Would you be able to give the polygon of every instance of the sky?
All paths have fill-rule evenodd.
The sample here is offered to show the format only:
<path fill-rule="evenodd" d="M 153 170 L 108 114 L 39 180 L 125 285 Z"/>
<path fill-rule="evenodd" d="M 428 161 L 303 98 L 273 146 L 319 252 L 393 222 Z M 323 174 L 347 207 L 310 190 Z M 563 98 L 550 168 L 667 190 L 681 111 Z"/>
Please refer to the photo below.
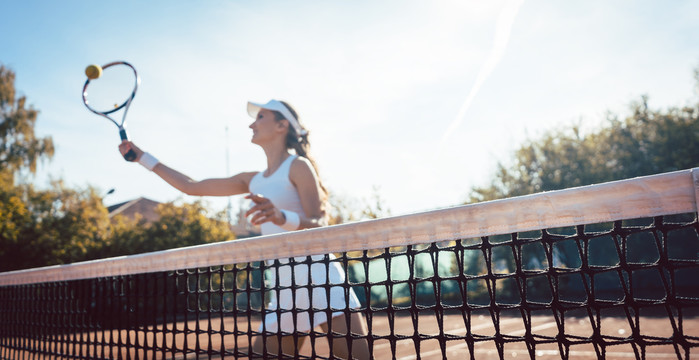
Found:
<path fill-rule="evenodd" d="M 310 133 L 310 141 L 323 181 L 332 193 L 361 205 L 377 193 L 394 216 L 457 205 L 465 200 L 472 186 L 488 186 L 498 162 L 507 163 L 518 146 L 548 130 L 577 124 L 590 129 L 601 125 L 609 112 L 625 116 L 631 103 L 648 94 L 651 108 L 679 107 L 695 100 L 693 72 L 699 65 L 699 1 L 520 0 L 277 1 L 75 1 L 3 0 L 0 4 L 0 63 L 16 72 L 16 88 L 40 113 L 35 132 L 52 137 L 56 148 L 54 159 L 41 165 L 33 181 L 43 187 L 52 179 L 62 179 L 71 187 L 93 186 L 104 192 L 115 189 L 104 201 L 109 205 L 143 196 L 158 201 L 194 201 L 199 198 L 183 195 L 140 166 L 125 162 L 116 149 L 120 140 L 115 126 L 86 110 L 80 97 L 86 65 L 125 60 L 137 67 L 142 82 L 126 119 L 131 140 L 166 164 L 196 179 L 230 176 L 239 172 L 264 170 L 266 163 L 262 149 L 251 143 L 246 101 L 265 102 L 273 97 L 293 104 Z M 244 205 L 239 197 L 202 199 L 214 210 Z"/>

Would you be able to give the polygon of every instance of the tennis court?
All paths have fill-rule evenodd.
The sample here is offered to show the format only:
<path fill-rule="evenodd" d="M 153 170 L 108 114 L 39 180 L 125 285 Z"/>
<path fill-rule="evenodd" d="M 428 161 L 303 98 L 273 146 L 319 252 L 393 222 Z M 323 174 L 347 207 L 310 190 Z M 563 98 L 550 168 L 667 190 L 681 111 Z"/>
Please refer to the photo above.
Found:
<path fill-rule="evenodd" d="M 307 339 L 291 358 L 332 358 L 330 340 L 367 341 L 374 359 L 509 359 L 514 358 L 567 359 L 690 359 L 699 345 L 699 226 L 697 219 L 698 168 L 640 178 L 378 220 L 90 262 L 0 274 L 0 357 L 15 359 L 50 358 L 170 358 L 191 359 L 250 358 L 254 337 L 277 337 L 259 324 L 264 316 L 292 314 L 295 319 L 306 311 L 361 313 L 367 321 L 368 335 L 336 333 L 330 337 L 318 328 L 300 335 Z M 309 291 L 316 287 L 354 291 L 362 304 L 359 309 L 266 309 L 270 294 L 288 289 Z M 334 261 L 348 271 L 344 284 L 283 285 L 269 282 L 269 274 L 286 266 L 294 269 L 321 264 L 327 268 Z M 331 253 L 337 256 L 309 257 Z"/>
<path fill-rule="evenodd" d="M 149 329 L 150 335 L 138 334 L 138 342 L 134 333 L 129 334 L 125 331 L 108 333 L 86 333 L 73 335 L 74 341 L 111 342 L 116 344 L 111 348 L 105 345 L 103 354 L 101 346 L 84 346 L 75 353 L 86 358 L 100 357 L 109 358 L 126 357 L 135 358 L 198 358 L 192 354 L 186 357 L 180 355 L 145 349 L 172 340 L 157 332 Z M 212 336 L 206 333 L 198 336 L 190 334 L 186 342 L 196 345 L 197 337 L 203 353 L 210 349 L 239 355 L 231 358 L 245 359 L 248 352 L 248 336 L 237 336 L 238 348 L 232 335 Z M 426 341 L 421 343 L 419 353 L 421 359 L 455 359 L 467 358 L 472 353 L 467 342 L 460 340 L 446 341 L 446 351 L 443 352 L 438 341 Z M 414 342 L 410 340 L 397 341 L 393 350 L 389 341 L 377 341 L 372 345 L 373 354 L 376 359 L 396 358 L 405 360 L 418 358 Z M 668 320 L 659 316 L 641 317 L 641 322 L 644 334 L 661 338 L 672 337 L 672 328 Z M 602 333 L 609 336 L 624 337 L 632 332 L 625 316 L 608 316 L 601 320 Z M 566 333 L 572 336 L 588 337 L 594 332 L 589 319 L 584 316 L 566 318 Z M 519 316 L 506 316 L 500 319 L 500 328 L 503 335 L 516 336 L 524 335 L 525 327 Z M 474 344 L 472 351 L 476 359 L 499 359 L 500 355 L 494 342 L 485 340 Z M 532 331 L 555 337 L 557 324 L 552 317 L 541 315 L 532 318 Z M 677 350 L 674 345 L 660 345 L 647 348 L 644 357 L 648 359 L 678 359 Z M 466 332 L 462 316 L 458 314 L 447 314 L 444 318 L 444 333 L 464 336 Z M 605 353 L 606 359 L 620 359 L 637 358 L 631 344 L 620 344 L 608 347 Z M 493 322 L 489 314 L 482 314 L 473 317 L 472 331 L 491 336 L 495 334 Z M 426 314 L 419 317 L 419 333 L 437 337 L 440 333 L 440 328 L 434 316 Z M 570 347 L 569 359 L 598 359 L 598 354 L 593 345 L 585 344 Z M 561 359 L 560 350 L 556 343 L 538 345 L 534 352 L 536 359 Z M 530 358 L 530 353 L 525 344 L 514 344 L 503 345 L 504 358 Z M 699 317 L 693 315 L 687 319 L 684 329 L 687 334 L 699 334 Z M 317 339 L 315 343 L 317 354 L 324 357 L 330 356 L 327 339 Z M 399 329 L 413 329 L 412 317 L 400 316 L 395 319 L 395 327 Z M 377 334 L 390 334 L 388 321 L 375 322 L 371 332 Z M 210 323 L 212 329 L 224 328 L 233 329 L 232 319 L 226 317 L 222 326 L 220 319 L 212 319 Z M 139 349 L 118 349 L 118 335 L 125 342 L 130 341 L 143 347 Z M 312 356 L 311 345 L 308 341 L 300 350 L 300 356 Z M 176 348 L 185 349 L 184 334 L 177 334 L 175 338 Z M 187 323 L 188 329 L 197 329 L 197 321 Z M 14 358 L 32 358 L 29 352 Z M 176 323 L 176 328 L 185 329 L 185 323 Z M 253 322 L 252 327 L 259 328 L 259 322 Z M 238 327 L 243 328 L 248 324 L 241 322 Z M 199 358 L 209 358 L 204 353 Z M 214 359 L 223 357 L 213 355 Z"/>

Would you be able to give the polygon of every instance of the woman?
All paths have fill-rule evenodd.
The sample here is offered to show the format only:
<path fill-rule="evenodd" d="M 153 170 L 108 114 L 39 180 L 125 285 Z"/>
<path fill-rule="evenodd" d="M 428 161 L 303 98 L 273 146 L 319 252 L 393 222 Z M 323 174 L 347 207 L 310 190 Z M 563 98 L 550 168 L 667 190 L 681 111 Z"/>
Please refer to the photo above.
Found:
<path fill-rule="evenodd" d="M 197 181 L 161 163 L 154 157 L 127 140 L 120 144 L 119 149 L 122 155 L 131 150 L 136 152 L 136 161 L 185 194 L 199 196 L 227 196 L 245 193 L 254 205 L 245 215 L 252 215 L 251 224 L 260 225 L 263 235 L 322 226 L 326 224 L 325 205 L 327 194 L 318 176 L 316 167 L 309 153 L 308 131 L 299 123 L 295 110 L 285 102 L 271 99 L 267 104 L 248 103 L 248 113 L 256 120 L 249 126 L 253 131 L 252 141 L 264 150 L 267 162 L 267 169 L 261 172 L 244 172 L 228 178 L 210 179 Z M 327 294 L 324 287 L 314 288 L 310 297 L 307 288 L 296 289 L 294 295 L 289 288 L 273 292 L 270 303 L 265 307 L 273 312 L 266 315 L 261 329 L 269 334 L 263 344 L 263 337 L 256 337 L 253 346 L 255 352 L 279 353 L 279 343 L 284 354 L 293 354 L 303 343 L 306 337 L 287 335 L 278 338 L 279 328 L 284 332 L 307 332 L 320 325 L 327 333 Z M 320 263 L 313 263 L 310 268 L 310 277 L 313 284 L 339 284 L 344 282 L 345 273 L 336 261 L 327 266 Z M 351 289 L 347 305 L 342 287 L 330 287 L 330 308 L 359 308 L 359 302 Z M 291 286 L 291 265 L 281 265 L 277 271 L 272 271 L 270 284 L 278 283 L 283 287 Z M 367 335 L 366 323 L 360 313 L 352 313 L 349 320 L 351 333 Z M 363 339 L 352 341 L 352 354 L 353 358 L 370 359 L 367 341 Z M 347 334 L 347 320 L 341 311 L 332 314 L 332 332 Z M 294 277 L 297 285 L 308 285 L 308 265 L 294 265 Z M 345 338 L 336 338 L 332 341 L 334 355 L 347 358 L 349 351 Z M 306 311 L 298 313 L 295 324 L 291 312 L 274 310 L 308 309 L 312 307 L 320 310 L 310 314 Z M 313 260 L 319 260 L 324 256 L 312 256 Z M 289 154 L 289 149 L 294 149 L 296 155 Z"/>

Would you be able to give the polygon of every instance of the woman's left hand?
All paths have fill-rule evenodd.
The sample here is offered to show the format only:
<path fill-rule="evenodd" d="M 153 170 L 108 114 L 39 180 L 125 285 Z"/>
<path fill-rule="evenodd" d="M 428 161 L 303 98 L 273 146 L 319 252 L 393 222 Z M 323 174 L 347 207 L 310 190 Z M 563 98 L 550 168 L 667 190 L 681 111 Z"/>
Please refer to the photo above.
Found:
<path fill-rule="evenodd" d="M 254 225 L 259 225 L 263 223 L 271 221 L 276 225 L 283 225 L 286 221 L 285 217 L 279 209 L 274 206 L 270 199 L 258 194 L 249 194 L 244 198 L 252 200 L 255 204 L 252 208 L 247 211 L 245 215 L 246 217 L 252 214 L 254 214 L 250 222 Z"/>

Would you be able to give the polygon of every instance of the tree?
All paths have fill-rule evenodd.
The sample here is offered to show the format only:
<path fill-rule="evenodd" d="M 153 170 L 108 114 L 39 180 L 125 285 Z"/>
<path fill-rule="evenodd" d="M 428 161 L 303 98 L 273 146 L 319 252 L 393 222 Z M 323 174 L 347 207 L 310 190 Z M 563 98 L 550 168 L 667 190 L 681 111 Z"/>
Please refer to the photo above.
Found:
<path fill-rule="evenodd" d="M 39 112 L 26 104 L 27 100 L 25 96 L 17 97 L 14 85 L 15 75 L 13 71 L 0 64 L 0 170 L 5 181 L 12 180 L 13 174 L 23 168 L 28 168 L 31 173 L 35 173 L 38 159 L 50 159 L 53 155 L 54 149 L 51 137 L 37 138 L 34 132 L 34 126 Z"/>
<path fill-rule="evenodd" d="M 0 207 L 0 244 L 0 271 L 68 263 L 85 260 L 102 247 L 109 225 L 108 214 L 96 189 L 91 187 L 83 190 L 68 189 L 62 181 L 58 180 L 53 182 L 49 189 L 38 190 L 29 184 L 22 184 L 0 191 L 0 197 L 4 198 Z"/>
<path fill-rule="evenodd" d="M 156 222 L 148 223 L 141 219 L 130 221 L 120 216 L 114 218 L 107 244 L 103 250 L 104 255 L 113 256 L 135 254 L 230 240 L 235 238 L 224 213 L 209 214 L 209 210 L 200 202 L 179 204 L 172 202 L 159 205 L 156 211 L 160 217 Z"/>
<path fill-rule="evenodd" d="M 34 126 L 38 115 L 38 111 L 27 105 L 26 96 L 17 97 L 14 85 L 15 75 L 13 71 L 0 64 L 0 270 L 15 269 L 19 262 L 24 261 L 31 263 L 32 259 L 18 256 L 27 246 L 25 241 L 27 234 L 35 230 L 36 220 L 33 212 L 36 207 L 25 202 L 30 198 L 27 187 L 19 187 L 15 185 L 15 177 L 20 170 L 27 169 L 33 174 L 40 159 L 51 159 L 54 150 L 51 137 L 37 138 L 34 132 Z"/>
<path fill-rule="evenodd" d="M 376 219 L 391 215 L 391 210 L 384 205 L 385 201 L 380 195 L 380 187 L 374 186 L 372 192 L 370 200 L 364 199 L 361 200 L 362 204 L 358 205 L 356 199 L 349 198 L 338 195 L 333 192 L 330 193 L 328 202 L 329 206 L 328 217 L 330 225 L 334 225 L 368 219 Z"/>
<path fill-rule="evenodd" d="M 467 203 L 483 201 L 579 186 L 691 168 L 699 165 L 699 102 L 691 107 L 674 107 L 667 110 L 652 110 L 648 108 L 647 97 L 643 96 L 641 101 L 631 104 L 631 114 L 622 121 L 614 114 L 607 115 L 607 124 L 595 132 L 585 133 L 576 125 L 562 129 L 556 129 L 545 133 L 541 138 L 528 141 L 515 152 L 513 165 L 509 166 L 499 163 L 491 185 L 472 188 Z M 699 71 L 697 82 L 699 87 Z"/>

